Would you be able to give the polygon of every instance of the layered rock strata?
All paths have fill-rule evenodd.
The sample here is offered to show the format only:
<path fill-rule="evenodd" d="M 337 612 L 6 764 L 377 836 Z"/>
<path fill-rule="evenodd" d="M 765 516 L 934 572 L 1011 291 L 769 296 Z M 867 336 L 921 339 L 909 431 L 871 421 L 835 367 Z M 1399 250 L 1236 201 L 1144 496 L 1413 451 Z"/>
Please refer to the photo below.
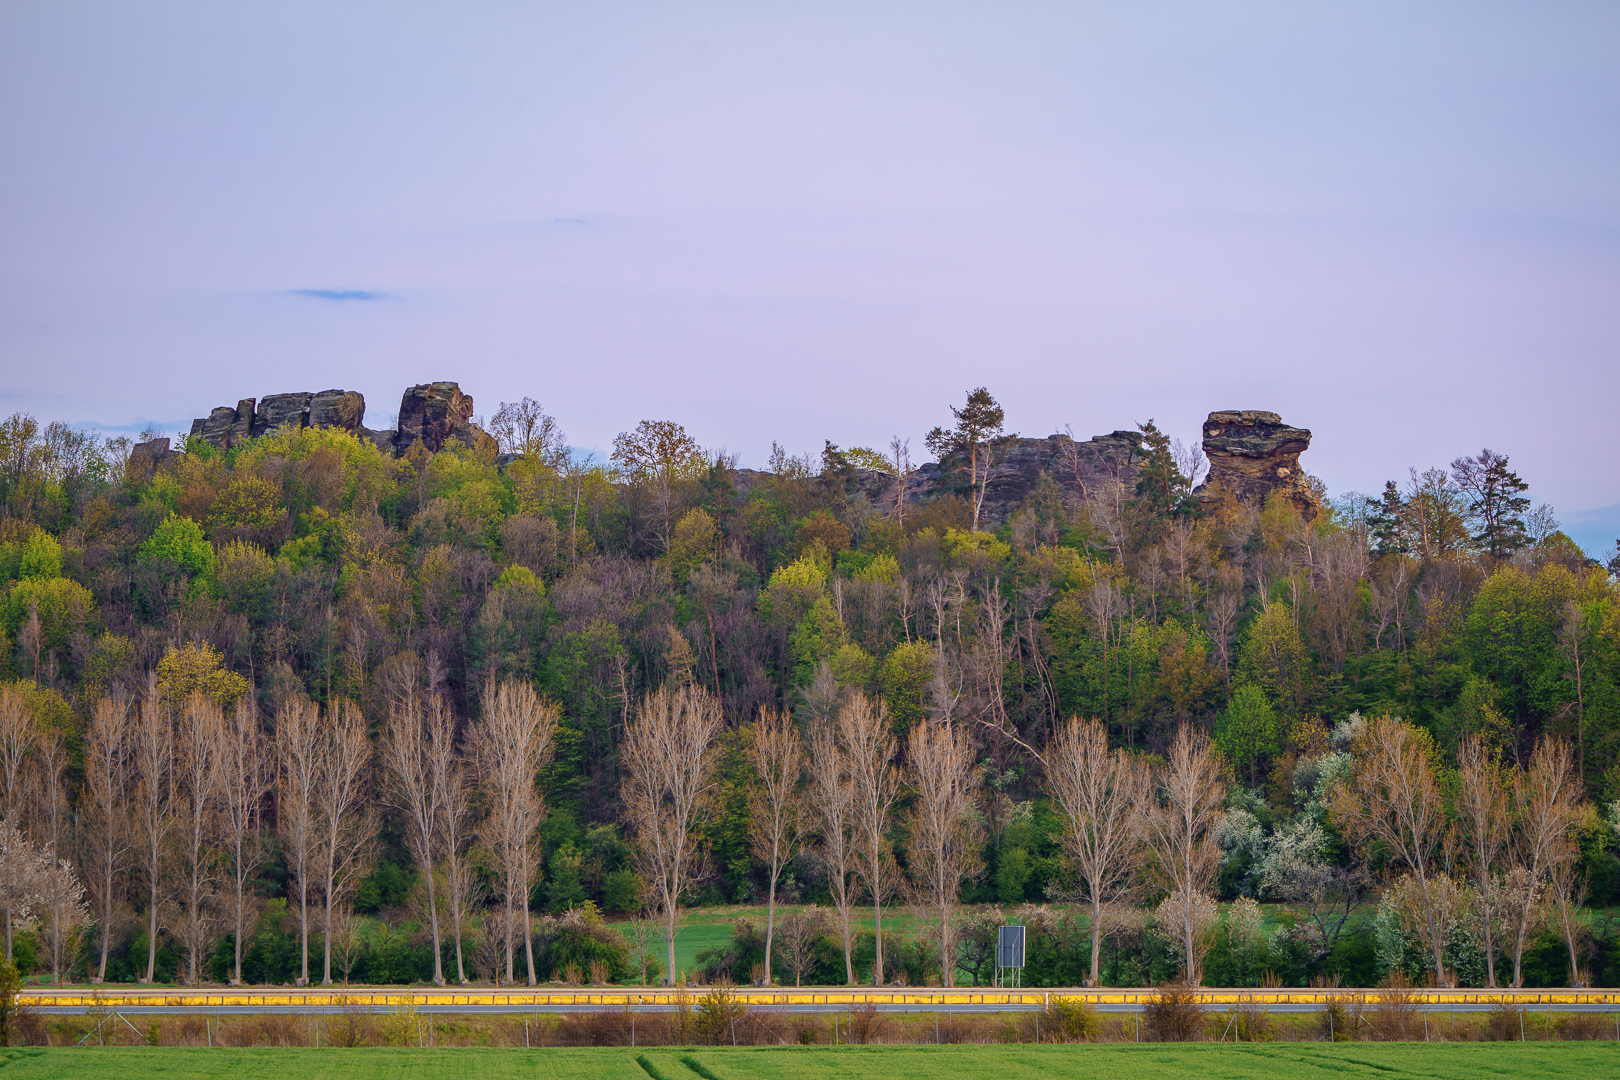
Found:
<path fill-rule="evenodd" d="M 436 382 L 407 388 L 402 396 L 398 429 L 375 430 L 364 427 L 365 401 L 361 393 L 341 389 L 269 395 L 261 399 L 242 399 L 235 407 L 223 406 L 213 409 L 208 417 L 193 420 L 189 436 L 223 450 L 252 437 L 259 437 L 286 427 L 337 428 L 370 440 L 387 453 L 401 455 L 419 443 L 430 452 L 438 452 L 452 436 L 471 446 L 493 445 L 491 437 L 471 421 L 474 400 L 454 382 Z"/>
<path fill-rule="evenodd" d="M 1261 505 L 1275 492 L 1294 505 L 1308 522 L 1323 509 L 1298 458 L 1310 445 L 1311 431 L 1286 425 L 1277 413 L 1254 410 L 1229 410 L 1210 413 L 1203 427 L 1203 450 L 1209 462 L 1209 474 L 1194 493 L 1207 508 L 1233 501 Z"/>

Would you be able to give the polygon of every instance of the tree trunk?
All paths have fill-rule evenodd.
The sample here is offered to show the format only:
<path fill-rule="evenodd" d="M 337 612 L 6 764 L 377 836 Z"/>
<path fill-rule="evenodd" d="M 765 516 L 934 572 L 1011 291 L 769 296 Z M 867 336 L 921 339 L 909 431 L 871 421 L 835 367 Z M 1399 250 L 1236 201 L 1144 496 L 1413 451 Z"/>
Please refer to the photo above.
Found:
<path fill-rule="evenodd" d="M 527 971 L 528 986 L 538 985 L 532 946 L 532 937 L 529 914 L 529 894 L 527 882 L 533 878 L 525 863 L 525 885 L 517 911 L 523 934 Z"/>
<path fill-rule="evenodd" d="M 842 936 L 844 955 L 846 966 L 846 984 L 852 986 L 857 984 L 853 973 L 851 940 L 848 923 L 845 919 Z"/>
<path fill-rule="evenodd" d="M 322 985 L 331 985 L 332 981 L 330 972 L 331 962 L 332 892 L 332 876 L 329 871 L 324 898 L 323 945 L 323 976 Z"/>
<path fill-rule="evenodd" d="M 676 916 L 673 903 L 666 906 L 666 929 L 667 959 L 668 967 L 665 981 L 667 985 L 674 985 L 676 981 L 675 954 L 675 922 Z"/>
<path fill-rule="evenodd" d="M 300 928 L 301 950 L 301 974 L 298 986 L 309 986 L 308 961 L 307 891 L 300 874 L 300 907 L 301 921 Z"/>
<path fill-rule="evenodd" d="M 764 954 L 764 980 L 763 985 L 768 987 L 774 985 L 772 958 L 775 901 L 778 872 L 774 859 L 770 876 L 767 918 L 767 929 Z"/>
<path fill-rule="evenodd" d="M 505 921 L 504 925 L 506 952 L 506 979 L 509 986 L 514 982 L 515 974 L 515 940 L 513 932 L 513 907 L 509 887 L 504 905 Z"/>
<path fill-rule="evenodd" d="M 149 948 L 148 965 L 144 982 L 149 984 L 154 981 L 155 970 L 156 937 L 158 909 L 158 890 L 155 870 L 155 866 L 149 894 Z"/>
<path fill-rule="evenodd" d="M 455 945 L 458 985 L 465 985 L 466 981 L 464 963 L 459 903 L 453 903 L 452 910 L 453 932 L 455 936 Z"/>
<path fill-rule="evenodd" d="M 881 924 L 881 905 L 877 898 L 877 891 L 874 887 L 874 914 L 875 950 L 873 976 L 873 983 L 874 987 L 883 985 L 884 964 L 883 957 L 883 946 Z"/>
<path fill-rule="evenodd" d="M 434 971 L 433 980 L 436 987 L 445 985 L 442 967 L 441 939 L 436 902 L 436 891 L 431 864 L 426 867 L 428 882 L 430 924 L 434 954 Z"/>
<path fill-rule="evenodd" d="M 1092 905 L 1091 926 L 1091 950 L 1090 977 L 1088 986 L 1095 987 L 1099 985 L 1100 975 L 1100 902 L 1094 900 Z"/>
<path fill-rule="evenodd" d="M 239 877 L 236 889 L 234 950 L 234 976 L 230 985 L 237 986 L 242 985 L 242 939 L 244 927 L 244 900 L 242 884 Z M 238 860 L 240 860 L 240 845 L 238 845 Z"/>

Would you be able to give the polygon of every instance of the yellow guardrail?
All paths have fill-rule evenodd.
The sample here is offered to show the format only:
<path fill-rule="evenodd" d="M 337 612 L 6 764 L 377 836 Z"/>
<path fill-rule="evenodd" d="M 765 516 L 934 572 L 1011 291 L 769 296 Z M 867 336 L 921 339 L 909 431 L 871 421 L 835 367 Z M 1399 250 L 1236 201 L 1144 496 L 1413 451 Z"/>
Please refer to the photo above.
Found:
<path fill-rule="evenodd" d="M 99 988 L 27 988 L 18 997 L 35 1008 L 173 1008 L 179 1011 L 253 1007 L 289 1009 L 464 1007 L 543 1011 L 561 1008 L 607 1010 L 670 1007 L 684 992 L 674 988 L 400 988 L 396 987 L 242 988 L 174 988 L 103 986 Z M 1058 996 L 1098 1005 L 1139 1006 L 1156 996 L 1155 989 L 1065 988 L 1017 989 L 953 988 L 743 988 L 732 988 L 739 1002 L 756 1007 L 883 1005 L 912 1007 L 1039 1007 Z M 1416 989 L 1409 992 L 1414 1004 L 1442 1007 L 1462 1005 L 1595 1006 L 1620 1004 L 1620 989 Z M 1202 988 L 1197 995 L 1206 1006 L 1257 1005 L 1307 1005 L 1376 997 L 1378 989 L 1238 989 Z M 692 986 L 684 991 L 689 1005 L 710 988 Z"/>

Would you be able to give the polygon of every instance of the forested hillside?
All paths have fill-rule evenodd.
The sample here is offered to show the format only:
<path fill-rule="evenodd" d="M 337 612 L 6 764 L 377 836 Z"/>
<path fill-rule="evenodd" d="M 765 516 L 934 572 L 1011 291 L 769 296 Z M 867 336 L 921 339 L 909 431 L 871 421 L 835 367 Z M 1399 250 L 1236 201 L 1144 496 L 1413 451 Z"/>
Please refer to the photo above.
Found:
<path fill-rule="evenodd" d="M 1620 798 L 1620 599 L 1614 579 L 1530 507 L 1506 458 L 1486 452 L 1391 483 L 1381 497 L 1316 501 L 1300 479 L 1268 498 L 1194 497 L 1198 453 L 1179 453 L 1152 424 L 1118 434 L 1129 469 L 1079 485 L 1042 473 L 1014 507 L 985 502 L 990 470 L 1014 448 L 988 393 L 929 438 L 942 462 L 914 471 L 905 446 L 774 455 L 769 472 L 744 471 L 670 422 L 644 422 L 619 436 L 611 461 L 581 458 L 533 401 L 504 406 L 483 434 L 393 453 L 363 432 L 291 425 L 161 454 L 17 415 L 0 428 L 0 857 L 7 949 L 23 970 L 95 979 L 548 978 L 601 965 L 623 979 L 636 965 L 595 911 L 671 919 L 677 905 L 778 901 L 831 907 L 810 978 L 979 978 L 981 932 L 958 904 L 1081 905 L 1023 914 L 1073 955 L 1046 958 L 1052 980 L 1254 979 L 1379 978 L 1398 964 L 1415 979 L 1510 982 L 1536 956 L 1532 979 L 1615 978 L 1610 925 L 1581 911 L 1620 902 L 1613 803 Z M 935 927 L 891 946 L 849 924 L 875 896 Z M 681 755 L 695 768 L 682 866 L 649 849 L 681 805 Z M 1130 842 L 1100 871 L 1086 839 L 1114 819 Z M 1133 798 L 1109 811 L 1082 798 L 1088 781 Z M 1248 904 L 1221 921 L 1213 906 L 1246 897 L 1268 904 L 1265 930 Z M 785 807 L 780 858 L 760 836 Z M 1181 849 L 1165 836 L 1174 813 L 1191 824 Z M 741 981 L 760 961 L 715 958 Z M 773 975 L 793 979 L 778 938 Z"/>

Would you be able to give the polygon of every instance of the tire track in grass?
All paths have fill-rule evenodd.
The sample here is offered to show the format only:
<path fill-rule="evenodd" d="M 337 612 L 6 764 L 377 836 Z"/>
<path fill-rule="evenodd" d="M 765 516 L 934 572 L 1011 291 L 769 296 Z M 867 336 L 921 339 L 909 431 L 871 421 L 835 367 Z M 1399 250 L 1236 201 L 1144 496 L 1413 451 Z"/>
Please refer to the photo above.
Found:
<path fill-rule="evenodd" d="M 680 1056 L 679 1061 L 704 1080 L 720 1080 L 722 1079 L 694 1056 L 689 1054 Z"/>
<path fill-rule="evenodd" d="M 669 1080 L 650 1060 L 645 1053 L 636 1055 L 634 1061 L 652 1080 Z"/>

